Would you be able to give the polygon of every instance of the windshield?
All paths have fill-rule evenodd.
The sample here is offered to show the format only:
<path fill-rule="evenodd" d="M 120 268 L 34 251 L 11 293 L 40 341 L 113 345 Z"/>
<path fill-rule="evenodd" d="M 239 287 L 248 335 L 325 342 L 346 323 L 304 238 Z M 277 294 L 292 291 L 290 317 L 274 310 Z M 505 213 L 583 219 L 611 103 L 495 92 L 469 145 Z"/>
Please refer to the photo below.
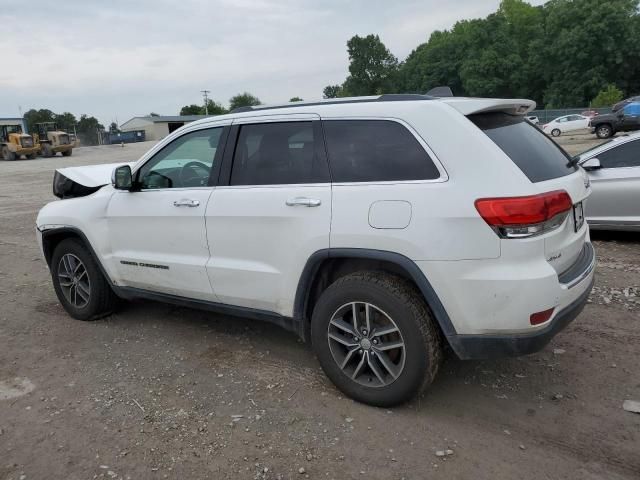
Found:
<path fill-rule="evenodd" d="M 577 170 L 570 156 L 536 127 L 528 122 L 521 116 L 516 116 L 498 112 L 470 115 L 468 118 L 502 149 L 530 180 L 535 183 L 553 179 L 571 174 Z"/>

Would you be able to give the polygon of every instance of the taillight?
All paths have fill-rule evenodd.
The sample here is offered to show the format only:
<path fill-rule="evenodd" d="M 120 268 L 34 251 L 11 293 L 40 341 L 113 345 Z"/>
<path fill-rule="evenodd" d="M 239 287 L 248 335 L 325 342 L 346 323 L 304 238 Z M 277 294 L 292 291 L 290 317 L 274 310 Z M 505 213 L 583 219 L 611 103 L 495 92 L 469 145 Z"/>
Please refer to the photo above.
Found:
<path fill-rule="evenodd" d="M 572 207 L 572 201 L 566 191 L 560 190 L 537 195 L 520 197 L 508 197 L 479 199 L 475 201 L 475 206 L 482 217 L 494 230 L 502 238 L 524 238 L 544 234 L 559 227 L 564 221 Z"/>

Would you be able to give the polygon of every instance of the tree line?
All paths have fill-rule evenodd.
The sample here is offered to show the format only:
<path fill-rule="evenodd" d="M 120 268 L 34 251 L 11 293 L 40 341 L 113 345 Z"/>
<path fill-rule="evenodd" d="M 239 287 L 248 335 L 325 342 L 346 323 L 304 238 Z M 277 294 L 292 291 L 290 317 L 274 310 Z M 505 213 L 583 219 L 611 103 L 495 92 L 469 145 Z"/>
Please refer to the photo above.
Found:
<path fill-rule="evenodd" d="M 54 122 L 60 130 L 71 132 L 76 132 L 83 144 L 93 145 L 98 144 L 99 131 L 104 130 L 104 126 L 94 117 L 83 113 L 78 120 L 72 113 L 68 112 L 57 114 L 48 109 L 31 109 L 24 114 L 24 119 L 27 125 L 28 132 L 34 133 L 36 130 L 36 124 L 46 122 Z"/>
<path fill-rule="evenodd" d="M 638 12 L 639 0 L 551 0 L 543 5 L 534 7 L 522 0 L 502 0 L 497 11 L 483 19 L 458 21 L 450 30 L 434 31 L 425 43 L 418 45 L 404 61 L 399 61 L 376 35 L 355 36 L 348 40 L 349 72 L 343 83 L 326 86 L 322 94 L 326 98 L 394 93 L 424 93 L 436 86 L 448 85 L 457 96 L 529 98 L 548 108 L 582 107 L 597 99 L 592 106 L 607 106 L 623 97 L 640 93 L 640 16 Z"/>
<path fill-rule="evenodd" d="M 233 110 L 240 107 L 261 105 L 262 103 L 258 97 L 248 92 L 245 92 L 232 96 L 229 101 L 229 109 L 226 108 L 220 103 L 210 99 L 207 100 L 207 106 L 194 104 L 183 106 L 178 114 L 183 115 L 218 115 L 228 113 Z M 289 99 L 290 102 L 304 101 L 302 98 L 296 96 Z"/>

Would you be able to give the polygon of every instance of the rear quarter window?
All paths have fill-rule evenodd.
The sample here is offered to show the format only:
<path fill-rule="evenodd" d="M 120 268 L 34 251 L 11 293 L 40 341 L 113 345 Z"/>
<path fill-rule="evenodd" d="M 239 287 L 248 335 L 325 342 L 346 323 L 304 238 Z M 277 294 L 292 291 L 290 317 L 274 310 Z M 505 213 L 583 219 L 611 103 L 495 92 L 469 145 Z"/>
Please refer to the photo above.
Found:
<path fill-rule="evenodd" d="M 324 120 L 323 125 L 333 182 L 362 182 L 427 180 L 440 178 L 440 173 L 429 155 L 409 130 L 398 122 L 387 120 Z"/>
<path fill-rule="evenodd" d="M 524 117 L 495 112 L 471 115 L 467 117 L 490 138 L 519 168 L 533 183 L 545 181 L 572 174 L 579 168 L 573 164 L 571 158 L 554 142 L 536 127 L 525 121 Z"/>

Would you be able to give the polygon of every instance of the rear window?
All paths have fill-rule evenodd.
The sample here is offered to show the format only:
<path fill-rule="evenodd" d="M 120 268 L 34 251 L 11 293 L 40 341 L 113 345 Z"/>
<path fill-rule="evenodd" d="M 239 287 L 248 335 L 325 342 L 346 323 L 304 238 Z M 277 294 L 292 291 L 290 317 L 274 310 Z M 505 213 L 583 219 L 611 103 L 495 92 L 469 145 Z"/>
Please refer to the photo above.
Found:
<path fill-rule="evenodd" d="M 571 158 L 556 144 L 536 127 L 525 121 L 524 117 L 505 114 L 506 113 L 490 113 L 471 115 L 468 118 L 502 149 L 530 180 L 535 183 L 553 179 L 568 175 L 576 171 L 578 167 L 571 163 Z"/>

